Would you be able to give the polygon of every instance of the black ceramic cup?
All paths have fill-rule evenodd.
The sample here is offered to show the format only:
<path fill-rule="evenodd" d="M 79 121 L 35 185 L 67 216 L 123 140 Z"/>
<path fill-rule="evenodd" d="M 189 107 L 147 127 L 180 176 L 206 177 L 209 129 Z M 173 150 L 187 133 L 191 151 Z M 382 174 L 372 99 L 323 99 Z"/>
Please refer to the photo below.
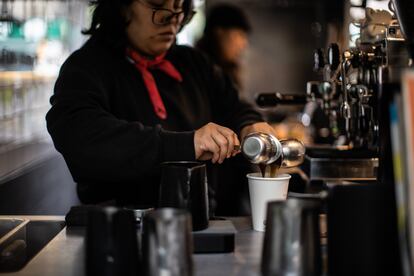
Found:
<path fill-rule="evenodd" d="M 169 207 L 188 210 L 191 214 L 192 218 L 192 231 L 198 231 L 208 228 L 209 220 L 208 191 L 207 185 L 206 168 L 204 163 L 183 161 L 181 162 L 166 162 L 161 165 L 161 177 L 159 203 L 159 207 Z"/>

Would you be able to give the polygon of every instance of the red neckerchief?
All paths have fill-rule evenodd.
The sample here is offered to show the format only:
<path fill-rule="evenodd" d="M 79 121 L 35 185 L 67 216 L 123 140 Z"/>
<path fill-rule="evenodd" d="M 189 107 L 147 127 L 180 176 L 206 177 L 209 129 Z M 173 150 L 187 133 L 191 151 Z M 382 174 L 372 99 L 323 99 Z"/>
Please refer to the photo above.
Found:
<path fill-rule="evenodd" d="M 128 58 L 133 62 L 136 68 L 141 72 L 143 79 L 145 85 L 147 89 L 155 112 L 157 116 L 161 119 L 167 119 L 167 112 L 155 82 L 154 78 L 152 74 L 148 69 L 158 69 L 162 71 L 174 79 L 180 82 L 182 81 L 182 76 L 170 61 L 164 59 L 165 54 L 157 57 L 153 60 L 148 60 L 141 56 L 135 51 L 130 48 L 126 48 L 126 54 Z"/>

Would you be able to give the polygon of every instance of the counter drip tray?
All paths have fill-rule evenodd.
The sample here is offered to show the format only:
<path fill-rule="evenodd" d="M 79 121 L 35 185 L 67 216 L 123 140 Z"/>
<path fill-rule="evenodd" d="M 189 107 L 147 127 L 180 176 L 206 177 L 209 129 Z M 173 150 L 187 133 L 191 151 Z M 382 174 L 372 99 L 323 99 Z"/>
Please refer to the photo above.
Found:
<path fill-rule="evenodd" d="M 27 220 L 11 219 L 0 219 L 0 272 L 11 272 L 20 270 L 65 227 L 64 221 L 49 221 L 35 220 L 31 221 Z"/>

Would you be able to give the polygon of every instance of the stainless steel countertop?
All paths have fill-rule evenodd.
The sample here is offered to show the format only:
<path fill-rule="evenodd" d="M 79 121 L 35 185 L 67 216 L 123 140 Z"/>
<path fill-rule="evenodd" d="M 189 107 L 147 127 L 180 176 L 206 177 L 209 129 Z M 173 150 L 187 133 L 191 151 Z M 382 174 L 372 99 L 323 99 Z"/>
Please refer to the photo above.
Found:
<path fill-rule="evenodd" d="M 261 252 L 264 233 L 253 231 L 251 227 L 250 218 L 243 217 L 237 218 L 230 218 L 237 230 L 235 245 L 235 250 L 233 253 L 219 254 L 197 254 L 193 255 L 195 271 L 194 275 L 198 276 L 227 275 L 234 275 L 247 276 L 260 275 L 260 266 Z M 82 227 L 71 227 L 70 229 L 65 228 L 36 256 L 19 272 L 4 274 L 11 276 L 33 275 L 80 276 L 85 275 L 84 268 L 84 237 L 85 229 Z M 11 216 L 14 218 L 27 218 L 31 220 L 63 220 L 65 217 L 37 216 Z M 0 216 L 1 219 L 5 216 Z"/>

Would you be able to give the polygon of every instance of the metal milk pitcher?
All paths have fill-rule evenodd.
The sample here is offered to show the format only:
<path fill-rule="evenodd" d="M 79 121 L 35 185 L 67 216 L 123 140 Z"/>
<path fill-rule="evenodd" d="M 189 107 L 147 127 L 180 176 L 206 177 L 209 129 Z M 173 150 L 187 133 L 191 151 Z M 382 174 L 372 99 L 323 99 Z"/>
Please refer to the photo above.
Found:
<path fill-rule="evenodd" d="M 280 167 L 292 167 L 300 165 L 303 162 L 305 153 L 305 147 L 301 141 L 295 139 L 279 140 L 275 137 L 273 135 L 259 132 L 255 132 L 247 135 L 244 139 L 241 146 L 241 150 L 243 154 L 251 163 L 268 165 L 276 162 L 276 161 L 280 162 Z"/>
<path fill-rule="evenodd" d="M 263 246 L 261 269 L 263 276 L 317 276 L 321 275 L 321 258 L 319 216 L 321 203 L 316 200 L 300 198 L 289 198 L 285 201 L 274 201 L 268 203 L 267 212 L 267 223 Z"/>

